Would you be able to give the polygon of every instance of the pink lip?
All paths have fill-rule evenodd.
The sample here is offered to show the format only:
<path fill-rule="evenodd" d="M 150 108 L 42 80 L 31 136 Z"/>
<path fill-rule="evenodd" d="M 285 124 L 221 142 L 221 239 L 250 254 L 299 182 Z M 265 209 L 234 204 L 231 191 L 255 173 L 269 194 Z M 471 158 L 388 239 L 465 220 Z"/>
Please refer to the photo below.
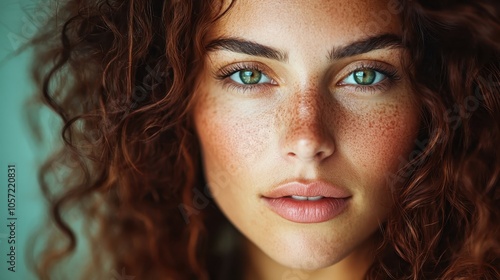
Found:
<path fill-rule="evenodd" d="M 350 194 L 346 191 L 330 184 L 322 181 L 316 181 L 306 184 L 295 181 L 295 182 L 286 183 L 281 185 L 269 192 L 263 195 L 266 197 L 271 198 L 277 198 L 295 195 L 302 196 L 307 196 L 312 197 L 317 196 L 321 196 L 333 198 L 345 198 L 350 197 Z"/>
<path fill-rule="evenodd" d="M 269 208 L 280 216 L 290 221 L 300 223 L 318 223 L 330 220 L 337 216 L 347 207 L 349 199 L 351 196 L 348 192 L 344 190 L 322 181 L 315 181 L 308 184 L 297 182 L 286 183 L 280 186 L 267 193 L 262 197 Z M 306 196 L 308 197 L 323 196 L 320 200 L 297 200 L 290 197 L 293 196 Z"/>

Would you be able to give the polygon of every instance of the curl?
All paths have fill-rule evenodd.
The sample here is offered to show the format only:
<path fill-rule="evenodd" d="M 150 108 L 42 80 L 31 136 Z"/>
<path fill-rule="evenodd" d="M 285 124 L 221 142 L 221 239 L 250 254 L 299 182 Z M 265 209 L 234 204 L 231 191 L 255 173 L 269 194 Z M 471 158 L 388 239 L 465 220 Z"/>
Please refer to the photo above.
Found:
<path fill-rule="evenodd" d="M 51 206 L 51 216 L 56 228 L 49 236 L 36 270 L 41 279 L 49 279 L 58 272 L 54 269 L 64 259 L 75 253 L 78 240 L 83 240 L 67 213 L 77 211 L 89 228 L 85 235 L 91 245 L 92 258 L 82 278 L 105 278 L 113 271 L 121 271 L 147 279 L 158 279 L 166 276 L 170 279 L 207 279 L 205 264 L 199 253 L 204 229 L 202 221 L 203 215 L 192 215 L 186 223 L 177 206 L 193 207 L 193 190 L 200 180 L 198 165 L 198 152 L 189 119 L 189 105 L 192 95 L 194 78 L 202 67 L 203 48 L 200 44 L 207 29 L 221 12 L 221 6 L 207 1 L 67 1 L 61 4 L 55 16 L 32 42 L 37 57 L 32 71 L 39 86 L 44 103 L 61 117 L 63 146 L 40 170 L 40 184 Z"/>
<path fill-rule="evenodd" d="M 500 152 L 498 145 L 500 138 L 500 98 L 498 94 L 500 74 L 500 36 L 499 5 L 493 1 L 445 1 L 441 3 L 426 1 L 404 1 L 403 22 L 404 38 L 411 60 L 405 61 L 414 90 L 421 102 L 423 118 L 422 132 L 418 141 L 427 143 L 423 149 L 416 148 L 420 155 L 411 161 L 398 178 L 405 178 L 403 186 L 394 191 L 395 208 L 384 229 L 384 240 L 378 260 L 370 270 L 369 279 L 386 279 L 388 274 L 391 279 L 498 279 L 500 275 L 500 240 L 500 192 L 499 188 Z"/>

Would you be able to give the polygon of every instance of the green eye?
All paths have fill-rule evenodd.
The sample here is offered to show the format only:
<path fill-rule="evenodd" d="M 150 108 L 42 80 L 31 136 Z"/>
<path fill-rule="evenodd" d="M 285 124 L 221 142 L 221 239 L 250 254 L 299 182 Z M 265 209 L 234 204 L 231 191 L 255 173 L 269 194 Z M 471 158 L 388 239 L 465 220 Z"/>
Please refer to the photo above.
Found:
<path fill-rule="evenodd" d="M 368 69 L 364 70 L 353 72 L 355 81 L 359 84 L 365 85 L 369 85 L 372 84 L 375 79 L 376 75 L 375 71 Z"/>
<path fill-rule="evenodd" d="M 381 81 L 387 77 L 383 74 L 375 70 L 371 69 L 363 69 L 359 70 L 353 71 L 350 75 L 345 78 L 343 82 L 344 84 L 363 85 L 365 86 L 379 83 Z"/>
<path fill-rule="evenodd" d="M 261 80 L 262 74 L 261 72 L 254 70 L 243 70 L 245 71 L 240 71 L 239 77 L 244 84 L 255 84 L 259 82 Z"/>
<path fill-rule="evenodd" d="M 260 71 L 252 69 L 242 69 L 244 70 L 237 71 L 230 75 L 230 79 L 239 84 L 247 85 L 251 85 L 264 83 L 268 83 L 272 80 Z"/>

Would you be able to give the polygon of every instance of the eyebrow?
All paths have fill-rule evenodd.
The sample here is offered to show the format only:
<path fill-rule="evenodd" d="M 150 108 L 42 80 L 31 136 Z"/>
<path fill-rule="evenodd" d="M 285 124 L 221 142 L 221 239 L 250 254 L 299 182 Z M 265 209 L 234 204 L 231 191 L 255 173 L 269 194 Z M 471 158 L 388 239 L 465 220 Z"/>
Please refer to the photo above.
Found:
<path fill-rule="evenodd" d="M 348 57 L 354 56 L 373 51 L 379 49 L 386 49 L 403 48 L 402 38 L 398 35 L 392 34 L 387 33 L 370 37 L 356 41 L 345 46 L 334 48 L 330 51 L 329 56 L 328 56 L 330 60 L 337 60 Z"/>
<path fill-rule="evenodd" d="M 288 56 L 285 52 L 254 42 L 245 40 L 238 38 L 230 37 L 228 38 L 221 38 L 211 41 L 206 47 L 207 51 L 224 50 L 250 55 L 263 57 L 284 62 L 288 60 Z"/>
<path fill-rule="evenodd" d="M 223 50 L 267 58 L 284 62 L 288 61 L 288 54 L 283 51 L 254 42 L 234 37 L 223 37 L 211 41 L 206 47 L 207 51 Z M 402 40 L 400 36 L 388 33 L 386 34 L 381 34 L 356 41 L 344 46 L 339 47 L 335 47 L 329 52 L 328 57 L 332 61 L 369 52 L 374 50 L 388 48 L 402 48 L 403 46 Z"/>

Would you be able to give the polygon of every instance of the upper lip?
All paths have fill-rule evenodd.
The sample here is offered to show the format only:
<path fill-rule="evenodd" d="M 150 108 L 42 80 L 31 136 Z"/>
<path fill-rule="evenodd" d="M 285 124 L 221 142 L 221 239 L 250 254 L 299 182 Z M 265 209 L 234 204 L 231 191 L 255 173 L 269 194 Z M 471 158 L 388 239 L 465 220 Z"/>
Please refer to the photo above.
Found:
<path fill-rule="evenodd" d="M 300 196 L 313 197 L 320 196 L 332 198 L 347 198 L 351 196 L 347 191 L 343 189 L 321 180 L 311 181 L 313 182 L 304 183 L 299 181 L 295 181 L 289 182 L 282 184 L 266 193 L 262 196 L 269 198 L 277 198 L 293 196 Z"/>

